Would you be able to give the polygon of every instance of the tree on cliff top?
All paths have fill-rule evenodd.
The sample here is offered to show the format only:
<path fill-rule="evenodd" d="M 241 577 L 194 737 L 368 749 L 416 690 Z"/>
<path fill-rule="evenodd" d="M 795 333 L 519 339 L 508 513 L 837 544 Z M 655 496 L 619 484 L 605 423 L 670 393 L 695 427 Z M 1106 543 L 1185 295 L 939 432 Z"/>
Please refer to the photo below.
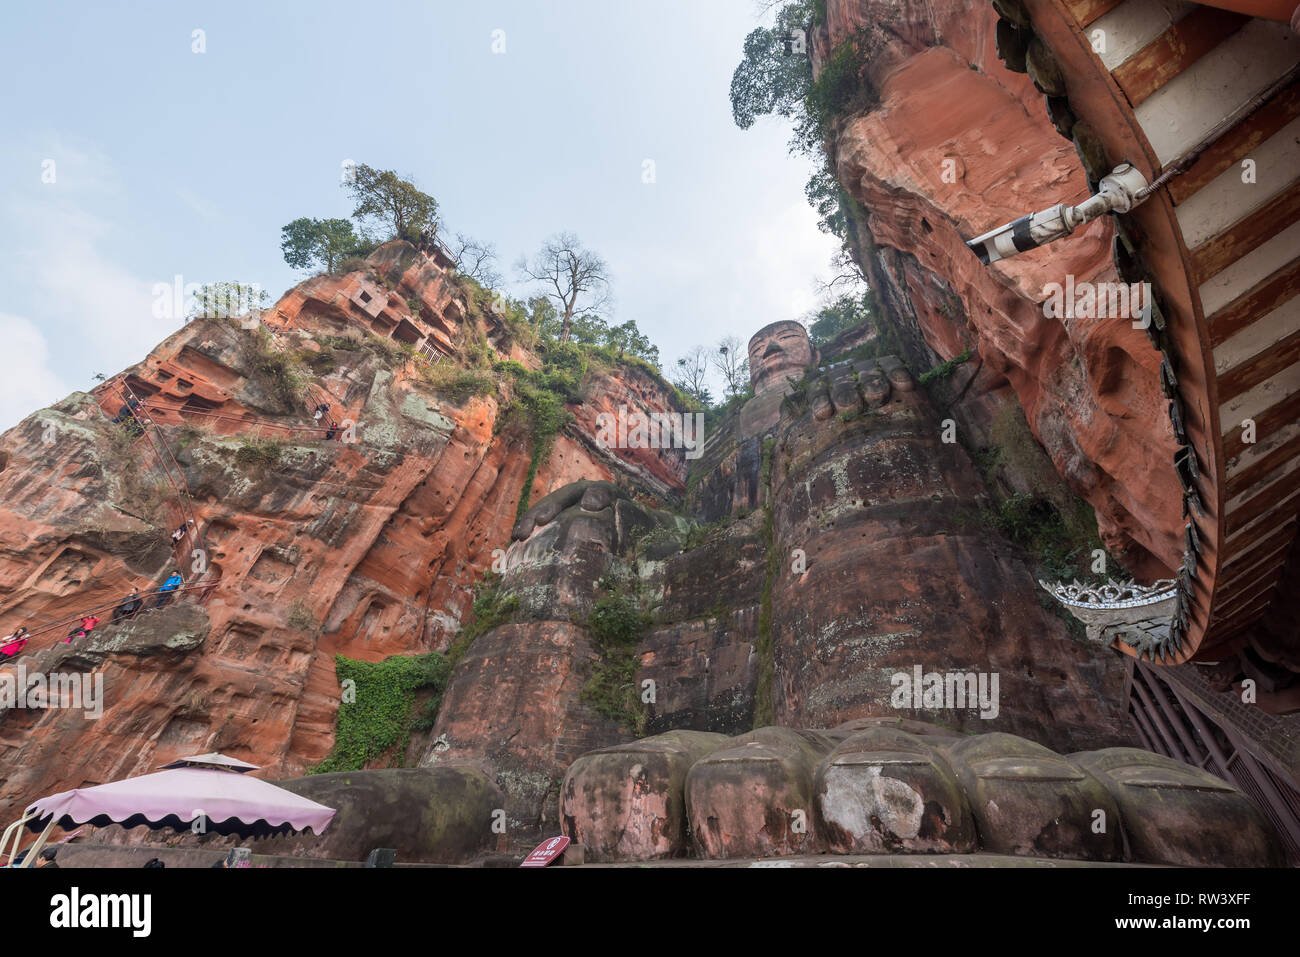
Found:
<path fill-rule="evenodd" d="M 740 129 L 749 129 L 759 117 L 773 114 L 793 121 L 794 134 L 790 144 L 791 151 L 812 157 L 820 153 L 834 117 L 866 111 L 876 104 L 876 93 L 866 73 L 870 52 L 886 36 L 878 26 L 864 25 L 829 51 L 815 80 L 804 38 L 814 21 L 824 17 L 824 10 L 807 0 L 782 5 L 771 28 L 757 28 L 745 38 L 741 62 L 733 73 L 730 92 L 734 120 Z"/>
<path fill-rule="evenodd" d="M 257 285 L 232 281 L 203 284 L 194 294 L 185 317 L 186 322 L 195 319 L 239 319 L 265 307 L 269 300 L 268 294 Z"/>
<path fill-rule="evenodd" d="M 417 240 L 423 234 L 434 235 L 438 227 L 437 211 L 438 205 L 434 198 L 418 189 L 413 183 L 400 177 L 392 170 L 377 170 L 364 164 L 359 164 L 349 179 L 342 184 L 356 204 L 351 217 L 364 225 L 372 222 L 391 239 Z"/>
<path fill-rule="evenodd" d="M 349 220 L 335 218 L 322 220 L 302 216 L 283 227 L 281 247 L 287 264 L 296 269 L 322 268 L 332 272 L 336 264 L 349 256 L 354 255 L 362 243 Z"/>
<path fill-rule="evenodd" d="M 787 49 L 786 37 L 803 30 L 810 18 L 809 3 L 793 3 L 778 9 L 774 27 L 755 29 L 745 38 L 742 61 L 733 73 L 730 90 L 734 121 L 740 129 L 749 129 L 759 117 L 772 114 L 785 118 L 799 118 L 803 111 L 805 99 L 812 87 L 813 79 L 811 62 L 805 53 Z"/>
<path fill-rule="evenodd" d="M 846 294 L 838 297 L 816 312 L 808 324 L 810 340 L 814 346 L 820 347 L 845 331 L 864 325 L 872 321 L 874 314 L 873 297 L 869 291 L 859 294 Z"/>
<path fill-rule="evenodd" d="M 643 361 L 658 371 L 660 359 L 659 350 L 639 329 L 634 319 L 612 326 L 594 312 L 574 316 L 571 326 L 569 342 L 604 352 L 608 358 L 618 361 L 630 357 Z M 558 342 L 562 331 L 562 321 L 551 300 L 544 296 L 536 296 L 528 302 L 528 309 L 531 314 L 530 323 L 540 338 L 547 342 Z"/>
<path fill-rule="evenodd" d="M 657 369 L 659 365 L 659 349 L 651 343 L 648 337 L 641 333 L 634 320 L 628 320 L 621 324 L 607 327 L 601 345 L 613 352 L 621 359 L 625 356 L 631 356 L 641 359 Z"/>
<path fill-rule="evenodd" d="M 571 338 L 574 319 L 592 316 L 609 303 L 610 297 L 608 267 L 598 255 L 582 247 L 577 237 L 571 233 L 560 233 L 546 241 L 531 261 L 522 256 L 516 266 L 524 277 L 538 283 L 544 294 L 555 303 L 561 322 L 559 342 L 566 343 Z"/>
<path fill-rule="evenodd" d="M 819 228 L 841 239 L 842 253 L 836 260 L 837 278 L 828 285 L 863 281 L 849 246 L 850 198 L 841 186 L 823 150 L 835 118 L 869 110 L 878 98 L 866 72 L 870 51 L 879 46 L 886 34 L 877 26 L 864 26 L 840 42 L 826 57 L 814 81 L 811 60 L 791 39 L 803 36 L 804 29 L 825 18 L 825 4 L 802 0 L 779 7 L 773 27 L 755 29 L 745 40 L 742 60 L 733 74 L 730 93 L 735 123 L 742 129 L 749 129 L 761 115 L 776 115 L 792 121 L 793 131 L 789 151 L 820 160 L 820 168 L 807 183 L 806 196 L 819 214 Z"/>

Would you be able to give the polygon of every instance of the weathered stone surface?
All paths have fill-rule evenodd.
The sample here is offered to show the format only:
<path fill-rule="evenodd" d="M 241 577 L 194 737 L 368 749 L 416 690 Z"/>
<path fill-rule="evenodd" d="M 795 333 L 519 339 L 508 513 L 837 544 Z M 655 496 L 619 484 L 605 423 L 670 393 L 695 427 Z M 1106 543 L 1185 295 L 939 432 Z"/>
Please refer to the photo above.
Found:
<path fill-rule="evenodd" d="M 900 359 L 895 356 L 885 356 L 880 358 L 878 365 L 886 377 L 892 390 L 900 392 L 914 391 L 916 384 L 910 373 Z"/>
<path fill-rule="evenodd" d="M 1120 813 L 1112 796 L 1100 782 L 1076 764 L 1038 744 L 1006 734 L 994 733 L 961 740 L 944 749 L 966 794 L 978 831 L 983 851 L 1024 856 L 1083 858 L 1111 862 L 1124 857 L 1120 829 L 1109 826 L 1099 832 L 1094 826 L 1099 811 L 1106 821 L 1117 821 Z"/>
<path fill-rule="evenodd" d="M 929 739 L 959 739 L 964 736 L 953 729 L 913 719 L 886 717 L 867 717 L 847 721 L 824 732 L 838 744 L 863 731 L 884 728 L 927 739 L 925 744 L 936 745 L 936 741 Z"/>
<path fill-rule="evenodd" d="M 713 752 L 692 767 L 686 781 L 686 803 L 696 855 L 703 858 L 763 857 L 805 853 L 819 848 L 813 809 L 812 774 L 819 760 L 834 747 L 831 739 L 819 732 L 767 727 L 736 737 L 727 747 Z"/>
<path fill-rule="evenodd" d="M 742 406 L 738 421 L 739 434 L 746 438 L 752 438 L 770 430 L 780 418 L 782 404 L 785 393 L 781 388 L 772 388 L 767 391 L 750 399 Z"/>
<path fill-rule="evenodd" d="M 464 862 L 495 849 L 499 839 L 492 829 L 494 811 L 504 806 L 505 797 L 493 781 L 480 770 L 466 767 L 440 767 L 367 770 L 321 774 L 274 782 L 279 786 L 337 811 L 327 828 L 320 834 L 303 834 L 257 840 L 250 845 L 257 855 L 364 862 L 372 849 L 393 848 L 398 863 L 452 864 Z M 160 832 L 112 826 L 93 830 L 93 846 L 122 844 L 214 850 L 250 844 L 245 838 Z M 209 860 L 190 861 L 180 866 L 209 866 Z"/>
<path fill-rule="evenodd" d="M 940 753 L 921 738 L 893 728 L 883 727 L 857 732 L 836 746 L 818 767 L 814 784 L 819 834 L 826 849 L 834 853 L 967 853 L 977 848 L 974 822 L 957 779 Z"/>
<path fill-rule="evenodd" d="M 572 452 L 557 445 L 548 462 L 548 472 L 533 486 L 534 498 L 568 481 L 587 478 L 611 479 L 617 476 L 664 500 L 673 500 L 682 493 L 688 464 L 687 451 L 682 447 L 650 448 L 603 447 L 594 438 L 601 434 L 600 421 L 617 421 L 621 410 L 629 422 L 634 415 L 649 415 L 682 412 L 662 382 L 635 365 L 619 369 L 618 376 L 594 376 L 588 384 L 582 403 L 572 408 L 575 420 L 571 430 Z M 559 473 L 570 461 L 573 467 L 563 477 Z M 592 463 L 603 469 L 604 474 L 593 474 Z"/>
<path fill-rule="evenodd" d="M 708 434 L 704 454 L 692 467 L 692 483 L 687 495 L 687 511 L 700 522 L 711 523 L 732 515 L 743 514 L 762 506 L 765 493 L 760 474 L 762 458 L 762 436 L 778 422 L 784 396 L 777 390 L 746 402 L 738 416 L 731 416 L 716 424 Z M 766 403 L 765 408 L 759 410 L 747 425 L 752 406 Z"/>
<path fill-rule="evenodd" d="M 818 422 L 813 414 L 782 423 L 771 456 L 773 547 L 781 558 L 772 587 L 773 705 L 776 720 L 787 724 L 827 726 L 866 716 L 915 717 L 970 731 L 1003 730 L 1035 738 L 1068 750 L 1132 743 L 1132 732 L 1122 708 L 1123 668 L 1108 652 L 1070 642 L 1063 622 L 1043 609 L 1025 556 L 977 519 L 987 492 L 961 446 L 942 442 L 942 426 L 922 391 L 892 391 L 881 374 L 868 370 L 858 383 L 887 393 L 884 404 L 856 417 Z M 917 665 L 924 672 L 971 674 L 998 681 L 997 707 L 982 712 L 973 701 L 922 707 L 923 701 L 896 702 L 896 675 L 911 677 Z M 799 566 L 792 559 L 798 550 L 805 557 Z"/>
<path fill-rule="evenodd" d="M 863 396 L 858 393 L 857 383 L 852 369 L 845 366 L 834 370 L 829 374 L 828 391 L 830 399 L 837 413 L 844 415 L 855 413 L 863 408 Z"/>
<path fill-rule="evenodd" d="M 502 625 L 477 639 L 458 665 L 445 694 L 433 735 L 447 744 L 446 750 L 428 750 L 422 762 L 423 766 L 468 765 L 485 769 L 506 792 L 511 838 L 519 847 L 540 840 L 543 833 L 558 824 L 557 789 L 569 764 L 581 753 L 628 739 L 630 732 L 581 702 L 581 691 L 598 654 L 583 628 L 561 620 Z"/>
<path fill-rule="evenodd" d="M 521 601 L 521 616 L 537 619 L 580 620 L 589 610 L 601 578 L 620 567 L 618 558 L 658 522 L 648 511 L 630 501 L 626 494 L 607 483 L 580 482 L 567 485 L 550 494 L 528 510 L 514 534 L 529 528 L 528 536 L 511 544 L 506 555 L 506 590 Z M 589 507 L 605 501 L 605 506 L 597 509 Z"/>
<path fill-rule="evenodd" d="M 476 769 L 460 767 L 404 768 L 314 775 L 278 783 L 288 790 L 338 810 L 327 830 L 314 842 L 277 837 L 258 849 L 262 852 L 347 860 L 363 860 L 376 846 L 396 849 L 398 862 L 459 863 L 495 845 L 497 836 L 492 832 L 493 811 L 504 806 L 504 795 L 489 777 Z"/>
<path fill-rule="evenodd" d="M 855 363 L 854 370 L 857 377 L 857 385 L 868 408 L 878 408 L 888 400 L 892 387 L 892 380 L 900 380 L 907 384 L 910 377 L 900 365 L 892 369 L 892 377 L 887 377 L 882 368 L 872 361 Z"/>
<path fill-rule="evenodd" d="M 646 681 L 654 682 L 654 701 L 647 705 L 646 731 L 656 733 L 676 728 L 737 734 L 753 727 L 755 695 L 758 677 L 758 607 L 753 607 L 712 617 L 653 627 L 637 646 L 641 662 L 635 677 L 638 688 Z"/>
<path fill-rule="evenodd" d="M 1108 789 L 1119 809 L 1131 856 L 1146 862 L 1182 866 L 1239 867 L 1282 866 L 1281 844 L 1273 826 L 1250 798 L 1226 782 L 1202 770 L 1151 752 L 1126 747 L 1068 755 L 1070 760 L 1093 775 Z"/>
<path fill-rule="evenodd" d="M 528 510 L 523 524 L 531 530 L 527 538 L 512 543 L 506 554 L 500 595 L 519 604 L 511 622 L 497 626 L 474 641 L 452 674 L 432 736 L 442 744 L 425 752 L 423 764 L 470 764 L 488 769 L 506 792 L 512 845 L 521 848 L 558 827 L 558 790 L 566 769 L 580 753 L 631 738 L 631 729 L 599 713 L 582 700 L 582 691 L 601 654 L 583 626 L 605 578 L 632 575 L 627 557 L 643 536 L 658 525 L 674 528 L 672 521 L 632 502 L 625 492 L 606 482 L 578 482 L 547 495 Z"/>
<path fill-rule="evenodd" d="M 74 639 L 71 643 L 58 642 L 35 657 L 37 666 L 43 671 L 75 670 L 89 671 L 102 664 L 112 654 L 141 656 L 156 655 L 170 656 L 175 661 L 202 647 L 209 635 L 210 625 L 208 617 L 203 608 L 193 604 L 174 602 L 161 609 L 144 611 L 118 625 L 96 630 L 86 637 Z"/>
<path fill-rule="evenodd" d="M 809 396 L 810 407 L 815 418 L 819 421 L 825 421 L 831 418 L 835 413 L 835 407 L 827 391 L 821 388 L 815 388 Z"/>
<path fill-rule="evenodd" d="M 693 547 L 664 558 L 663 617 L 671 621 L 709 617 L 724 609 L 756 607 L 761 600 L 763 587 L 762 579 L 766 552 L 761 513 L 754 513 L 733 522 Z"/>
<path fill-rule="evenodd" d="M 638 688 L 653 681 L 654 699 L 646 704 L 646 731 L 653 733 L 680 728 L 736 734 L 752 728 L 759 664 L 759 620 L 767 552 L 760 512 L 728 525 L 693 548 L 677 551 L 654 563 L 642 559 L 642 582 L 661 583 L 662 598 L 657 617 L 637 646 L 640 665 L 634 678 Z"/>
<path fill-rule="evenodd" d="M 688 769 L 699 760 L 730 740 L 724 735 L 690 731 L 672 731 L 657 736 L 592 752 L 578 758 L 568 769 L 561 791 L 561 818 L 565 835 L 585 846 L 588 859 L 595 861 L 647 860 L 683 856 L 690 850 L 684 800 L 684 785 Z"/>
<path fill-rule="evenodd" d="M 1018 858 L 1037 861 L 1118 862 L 1268 866 L 1280 860 L 1280 839 L 1249 798 L 1206 773 L 1135 749 L 1109 749 L 1064 757 L 1020 737 L 999 733 L 965 737 L 923 722 L 867 718 L 822 732 L 770 727 L 719 742 L 709 735 L 708 750 L 686 773 L 685 797 L 696 857 L 705 860 L 785 857 L 828 852 L 836 856 L 925 854 L 950 861 L 969 854 L 972 866 Z M 628 854 L 643 853 L 662 859 L 670 842 L 631 840 L 623 835 L 677 833 L 668 826 L 681 761 L 667 767 L 664 751 L 680 760 L 687 750 L 673 734 L 580 757 L 572 769 L 574 821 L 566 821 L 567 833 L 596 834 Z M 813 800 L 811 815 L 803 802 Z"/>

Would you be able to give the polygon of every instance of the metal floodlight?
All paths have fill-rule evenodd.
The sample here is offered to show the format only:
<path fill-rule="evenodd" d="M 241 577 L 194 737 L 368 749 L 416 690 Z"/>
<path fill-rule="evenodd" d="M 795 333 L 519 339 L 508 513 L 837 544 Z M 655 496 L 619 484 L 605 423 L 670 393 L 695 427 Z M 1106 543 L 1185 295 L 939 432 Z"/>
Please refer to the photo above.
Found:
<path fill-rule="evenodd" d="M 1122 164 L 1101 180 L 1098 192 L 1076 207 L 1063 203 L 1042 211 L 1028 214 L 965 243 L 986 265 L 1047 244 L 1070 234 L 1077 228 L 1107 213 L 1126 213 L 1147 198 L 1150 192 L 1147 181 L 1143 174 L 1130 164 Z"/>

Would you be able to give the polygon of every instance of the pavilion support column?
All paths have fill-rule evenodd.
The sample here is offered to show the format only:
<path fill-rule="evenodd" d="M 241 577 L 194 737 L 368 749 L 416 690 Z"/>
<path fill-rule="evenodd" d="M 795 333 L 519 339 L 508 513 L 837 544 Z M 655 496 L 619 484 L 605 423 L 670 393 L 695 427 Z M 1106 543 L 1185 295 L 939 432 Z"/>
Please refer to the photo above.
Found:
<path fill-rule="evenodd" d="M 1241 784 L 1229 765 L 1230 759 L 1219 746 L 1211 728 L 1207 724 L 1194 702 L 1188 700 L 1176 685 L 1171 683 L 1169 687 L 1183 706 L 1198 734 L 1217 765 L 1219 774 L 1240 789 Z"/>
<path fill-rule="evenodd" d="M 1147 741 L 1147 749 L 1155 753 L 1167 756 L 1166 749 L 1161 746 L 1160 741 L 1143 711 L 1143 707 L 1140 701 L 1133 701 L 1133 715 L 1136 724 Z"/>
<path fill-rule="evenodd" d="M 1267 770 L 1250 754 L 1241 741 L 1228 727 L 1223 729 L 1236 748 L 1236 752 L 1251 779 L 1265 795 L 1273 812 L 1273 817 L 1284 827 L 1294 845 L 1300 846 L 1300 824 L 1292 814 L 1286 813 L 1287 801 L 1276 788 Z"/>
<path fill-rule="evenodd" d="M 1142 673 L 1142 679 L 1188 752 L 1194 758 L 1197 767 L 1204 767 L 1206 755 L 1195 743 L 1185 724 L 1179 707 L 1171 703 L 1163 688 L 1163 682 L 1139 663 L 1135 670 Z"/>
<path fill-rule="evenodd" d="M 1156 727 L 1169 750 L 1167 755 L 1190 764 L 1195 763 L 1182 756 L 1183 752 L 1177 740 L 1165 723 L 1163 718 L 1144 686 L 1144 684 L 1135 678 L 1133 687 L 1149 713 L 1149 717 Z"/>

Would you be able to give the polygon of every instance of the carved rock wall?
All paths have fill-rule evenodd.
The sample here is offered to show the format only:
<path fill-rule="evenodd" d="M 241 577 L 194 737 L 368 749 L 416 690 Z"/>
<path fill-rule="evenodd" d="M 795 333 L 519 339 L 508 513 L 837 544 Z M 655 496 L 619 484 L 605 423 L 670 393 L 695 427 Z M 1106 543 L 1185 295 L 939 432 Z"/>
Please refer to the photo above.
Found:
<path fill-rule="evenodd" d="M 272 776 L 297 775 L 330 752 L 339 698 L 334 655 L 370 660 L 447 648 L 472 606 L 474 586 L 508 540 L 532 454 L 526 436 L 498 426 L 501 402 L 492 396 L 452 401 L 426 382 L 423 363 L 375 337 L 413 322 L 453 344 L 470 322 L 442 266 L 404 243 L 382 246 L 360 272 L 308 280 L 264 313 L 260 330 L 229 320 L 193 320 L 140 362 L 95 390 L 36 413 L 0 438 L 0 632 L 23 624 L 33 631 L 91 607 L 119 601 L 135 586 L 148 596 L 174 568 L 213 587 L 176 600 L 200 619 L 202 639 L 166 649 L 168 635 L 136 650 L 131 633 L 170 627 L 163 612 L 115 627 L 107 614 L 93 635 L 70 646 L 79 655 L 102 638 L 108 651 L 102 661 L 80 664 L 106 677 L 104 715 L 92 721 L 73 710 L 0 714 L 0 766 L 14 770 L 0 784 L 0 812 L 50 792 L 143 772 L 179 754 L 219 750 L 260 765 Z M 685 488 L 682 450 L 600 450 L 584 430 L 598 412 L 576 404 L 575 417 L 534 479 L 534 499 L 576 479 L 617 479 L 647 495 L 677 495 Z M 124 385 L 145 401 L 152 425 L 136 442 L 111 420 L 123 405 Z M 40 665 L 68 630 L 62 626 L 33 638 L 24 661 L 0 663 L 0 668 Z M 634 370 L 636 401 L 660 410 L 672 407 L 667 391 Z M 320 403 L 329 407 L 323 422 L 354 422 L 356 442 L 328 441 L 311 411 Z M 613 372 L 593 371 L 586 388 L 603 404 L 622 393 Z M 295 363 L 305 388 L 285 389 L 276 372 Z M 196 522 L 175 549 L 167 532 L 192 516 Z M 500 330 L 487 323 L 486 337 L 506 349 Z M 512 347 L 499 355 L 537 361 Z M 193 564 L 196 544 L 203 552 L 202 571 Z"/>
<path fill-rule="evenodd" d="M 973 345 L 984 372 L 967 399 L 1013 390 L 1033 431 L 1070 487 L 1094 505 L 1103 537 L 1140 576 L 1165 577 L 1181 556 L 1180 494 L 1170 468 L 1175 445 L 1158 386 L 1158 358 L 1142 331 L 1123 319 L 1048 319 L 1042 308 L 1047 283 L 1115 281 L 1110 223 L 1098 220 L 1066 240 L 985 268 L 963 241 L 1032 211 L 1085 198 L 1089 187 L 1074 145 L 1055 131 L 1028 76 L 1008 71 L 995 55 L 996 14 L 991 4 L 902 0 L 828 0 L 827 23 L 813 39 L 818 62 L 838 44 L 866 29 L 869 74 L 879 104 L 838 124 L 830 148 L 837 177 L 858 204 L 858 255 L 888 315 L 907 341 L 920 337 L 936 358 L 946 361 Z M 986 427 L 1002 401 L 974 414 L 973 428 Z"/>
<path fill-rule="evenodd" d="M 824 731 L 769 727 L 728 739 L 663 735 L 581 756 L 565 776 L 562 805 L 564 830 L 598 861 L 648 860 L 689 855 L 710 859 L 779 857 L 800 854 L 967 854 L 979 852 L 1020 857 L 1193 866 L 1279 866 L 1280 844 L 1274 827 L 1246 794 L 1202 770 L 1138 749 L 1116 748 L 1061 755 L 1028 740 L 1000 732 L 963 737 L 922 723 L 878 719 L 856 721 Z M 1093 827 L 1100 810 L 1109 824 L 1103 832 Z"/>

